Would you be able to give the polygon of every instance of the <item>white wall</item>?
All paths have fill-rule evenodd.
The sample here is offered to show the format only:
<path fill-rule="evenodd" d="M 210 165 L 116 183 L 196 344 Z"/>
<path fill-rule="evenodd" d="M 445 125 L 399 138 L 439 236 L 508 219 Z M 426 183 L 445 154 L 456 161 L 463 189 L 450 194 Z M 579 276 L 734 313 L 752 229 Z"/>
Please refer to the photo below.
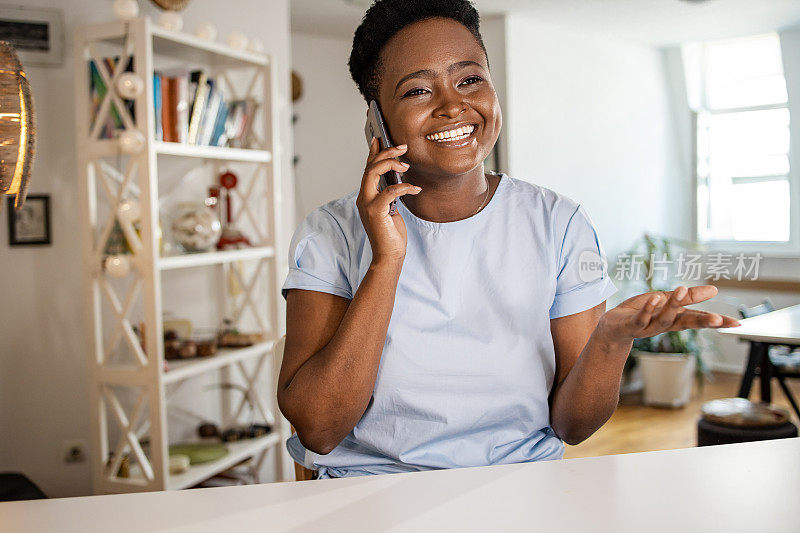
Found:
<path fill-rule="evenodd" d="M 292 106 L 297 119 L 294 125 L 294 149 L 299 161 L 295 168 L 297 223 L 315 208 L 359 188 L 368 152 L 364 134 L 367 106 L 350 77 L 347 65 L 352 44 L 351 40 L 292 32 L 292 68 L 303 80 L 304 95 Z"/>
<path fill-rule="evenodd" d="M 63 9 L 67 39 L 64 65 L 53 67 L 30 67 L 26 69 L 33 89 L 38 115 L 38 148 L 30 193 L 51 194 L 53 225 L 52 246 L 36 248 L 7 247 L 6 241 L 0 244 L 1 293 L 4 304 L 3 319 L 0 323 L 0 439 L 0 471 L 17 470 L 26 473 L 51 497 L 91 494 L 89 463 L 67 466 L 61 458 L 63 440 L 77 439 L 89 442 L 87 382 L 87 332 L 81 249 L 74 133 L 74 82 L 71 67 L 72 31 L 74 26 L 111 20 L 111 1 L 81 0 L 25 0 L 24 6 L 57 7 Z M 190 32 L 199 21 L 210 20 L 217 25 L 221 39 L 235 29 L 265 41 L 267 50 L 276 54 L 279 72 L 288 73 L 279 79 L 280 98 L 284 105 L 280 115 L 283 177 L 284 218 L 288 233 L 283 240 L 287 245 L 294 222 L 293 187 L 290 159 L 292 144 L 288 98 L 289 37 L 288 0 L 268 0 L 260 2 L 249 0 L 194 0 L 184 12 L 185 26 Z M 143 13 L 154 17 L 157 13 L 150 3 L 139 0 Z M 6 212 L 0 216 L 0 233 L 8 235 Z"/>
<path fill-rule="evenodd" d="M 645 231 L 680 237 L 686 236 L 691 209 L 687 194 L 690 189 L 689 177 L 676 163 L 670 104 L 662 55 L 658 50 L 602 36 L 582 34 L 544 26 L 528 16 L 510 15 L 508 22 L 507 52 L 508 104 L 511 115 L 506 121 L 509 144 L 509 171 L 512 176 L 542 185 L 572 198 L 585 206 L 596 225 L 609 258 L 626 249 Z"/>

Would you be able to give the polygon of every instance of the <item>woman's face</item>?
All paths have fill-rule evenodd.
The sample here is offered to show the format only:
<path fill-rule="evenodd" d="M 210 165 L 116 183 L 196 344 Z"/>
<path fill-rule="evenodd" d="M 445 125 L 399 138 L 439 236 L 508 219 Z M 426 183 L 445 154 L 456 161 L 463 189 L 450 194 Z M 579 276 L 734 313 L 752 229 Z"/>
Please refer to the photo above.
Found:
<path fill-rule="evenodd" d="M 451 19 L 435 18 L 414 23 L 399 32 L 389 40 L 382 51 L 383 68 L 380 76 L 379 101 L 393 144 L 408 144 L 408 150 L 403 159 L 412 164 L 409 173 L 429 174 L 441 176 L 463 174 L 480 166 L 491 150 L 499 135 L 502 119 L 498 100 L 490 78 L 487 61 L 483 50 L 473 35 L 461 24 Z M 434 138 L 435 134 L 453 130 L 461 127 L 461 134 L 451 140 Z"/>

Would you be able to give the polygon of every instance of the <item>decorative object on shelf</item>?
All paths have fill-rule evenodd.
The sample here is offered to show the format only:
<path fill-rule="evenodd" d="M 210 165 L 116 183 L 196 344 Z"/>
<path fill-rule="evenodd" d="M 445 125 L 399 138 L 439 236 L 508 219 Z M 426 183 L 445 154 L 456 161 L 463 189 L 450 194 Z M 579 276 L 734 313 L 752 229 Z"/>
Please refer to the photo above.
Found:
<path fill-rule="evenodd" d="M 221 250 L 238 249 L 252 246 L 248 238 L 243 235 L 242 232 L 234 227 L 231 200 L 232 191 L 236 186 L 238 182 L 236 175 L 229 171 L 225 171 L 220 176 L 221 193 L 222 197 L 223 219 L 224 222 L 221 235 L 217 243 L 217 249 Z"/>
<path fill-rule="evenodd" d="M 141 77 L 132 72 L 123 72 L 118 78 L 115 85 L 116 91 L 122 98 L 130 100 L 137 98 L 143 94 L 145 85 Z"/>
<path fill-rule="evenodd" d="M 141 208 L 138 201 L 129 199 L 121 201 L 117 210 L 117 218 L 122 225 L 132 225 L 141 218 Z"/>
<path fill-rule="evenodd" d="M 214 212 L 203 204 L 199 203 L 182 203 L 179 207 L 178 214 L 172 222 L 173 235 L 177 243 L 187 252 L 192 253 L 209 251 L 217 241 L 221 233 L 221 224 Z"/>
<path fill-rule="evenodd" d="M 247 439 L 251 439 L 261 437 L 269 433 L 272 429 L 270 425 L 262 424 L 250 424 L 250 426 L 229 428 L 221 433 L 220 438 L 223 442 L 235 442 Z"/>
<path fill-rule="evenodd" d="M 256 37 L 249 40 L 247 48 L 250 51 L 256 53 L 263 53 L 265 49 L 264 43 L 261 39 Z"/>
<path fill-rule="evenodd" d="M 194 32 L 195 36 L 201 39 L 211 41 L 215 41 L 217 37 L 218 33 L 216 26 L 210 22 L 200 22 L 196 27 Z"/>
<path fill-rule="evenodd" d="M 34 104 L 29 82 L 13 47 L 6 42 L 0 41 L 0 111 L 0 140 L 0 194 L 16 195 L 14 206 L 18 211 L 24 204 L 32 169 L 35 149 L 36 131 Z"/>
<path fill-rule="evenodd" d="M 119 462 L 119 466 L 115 476 L 126 479 L 130 477 L 130 459 L 128 454 L 124 454 Z M 106 463 L 106 468 L 110 468 L 114 462 L 115 453 L 110 451 L 108 459 Z"/>
<path fill-rule="evenodd" d="M 55 66 L 62 65 L 64 61 L 64 23 L 62 10 L 58 9 L 34 7 L 0 6 L 0 41 L 5 41 L 16 48 L 20 61 L 29 66 Z"/>
<path fill-rule="evenodd" d="M 130 273 L 131 267 L 130 259 L 128 255 L 118 254 L 120 255 L 114 255 L 106 256 L 103 263 L 103 270 L 110 276 L 118 279 L 126 277 Z"/>
<path fill-rule="evenodd" d="M 131 253 L 137 254 L 141 252 L 143 246 L 138 228 L 141 218 L 141 208 L 139 202 L 135 200 L 128 199 L 122 201 L 117 208 L 117 219 Z"/>
<path fill-rule="evenodd" d="M 130 20 L 137 17 L 139 13 L 139 7 L 136 0 L 115 0 L 113 4 L 113 12 L 117 19 L 124 21 Z"/>
<path fill-rule="evenodd" d="M 163 11 L 159 16 L 158 22 L 159 26 L 167 30 L 177 32 L 182 30 L 183 26 L 183 18 L 177 12 L 171 11 Z"/>
<path fill-rule="evenodd" d="M 252 439 L 261 437 L 268 434 L 272 431 L 272 425 L 265 423 L 259 423 L 255 422 L 256 407 L 247 387 L 235 383 L 225 382 L 221 382 L 207 386 L 206 390 L 218 388 L 230 391 L 238 391 L 242 393 L 243 397 L 243 403 L 249 407 L 250 421 L 247 425 L 239 425 L 220 431 L 219 427 L 211 423 L 203 423 L 198 428 L 198 434 L 202 437 L 206 436 L 211 437 L 218 437 L 224 442 L 236 442 L 245 439 Z"/>
<path fill-rule="evenodd" d="M 264 341 L 264 335 L 261 333 L 241 333 L 235 330 L 220 333 L 219 342 L 219 347 L 239 348 L 251 346 Z"/>
<path fill-rule="evenodd" d="M 198 436 L 202 438 L 211 438 L 219 436 L 219 432 L 218 428 L 215 424 L 206 422 L 199 425 L 197 429 Z"/>
<path fill-rule="evenodd" d="M 232 326 L 231 320 L 227 318 L 223 320 L 224 327 L 219 334 L 218 345 L 221 347 L 227 347 L 238 348 L 250 346 L 257 343 L 264 342 L 264 336 L 262 332 L 252 333 L 242 333 L 237 329 Z"/>
<path fill-rule="evenodd" d="M 14 198 L 8 198 L 8 210 L 9 244 L 13 246 L 24 245 L 51 245 L 50 195 L 29 195 L 25 204 L 19 209 L 14 209 Z"/>
<path fill-rule="evenodd" d="M 185 472 L 189 470 L 191 462 L 189 455 L 179 454 L 173 454 L 169 456 L 169 468 L 170 474 L 180 474 Z"/>
<path fill-rule="evenodd" d="M 242 32 L 238 31 L 232 31 L 228 36 L 226 42 L 231 48 L 243 50 L 247 48 L 248 40 L 246 36 Z"/>
<path fill-rule="evenodd" d="M 215 443 L 183 443 L 169 446 L 169 456 L 178 455 L 185 455 L 189 457 L 191 465 L 201 464 L 217 460 L 225 456 L 229 453 L 227 448 L 223 444 Z"/>
<path fill-rule="evenodd" d="M 128 155 L 135 155 L 141 152 L 145 147 L 146 141 L 144 135 L 137 130 L 126 130 L 121 132 L 118 138 L 119 146 L 121 152 Z"/>
<path fill-rule="evenodd" d="M 178 11 L 182 10 L 187 7 L 191 0 L 151 0 L 156 6 L 164 10 Z"/>
<path fill-rule="evenodd" d="M 292 101 L 294 102 L 298 100 L 302 97 L 303 93 L 303 81 L 300 75 L 295 70 L 291 70 L 291 81 Z"/>

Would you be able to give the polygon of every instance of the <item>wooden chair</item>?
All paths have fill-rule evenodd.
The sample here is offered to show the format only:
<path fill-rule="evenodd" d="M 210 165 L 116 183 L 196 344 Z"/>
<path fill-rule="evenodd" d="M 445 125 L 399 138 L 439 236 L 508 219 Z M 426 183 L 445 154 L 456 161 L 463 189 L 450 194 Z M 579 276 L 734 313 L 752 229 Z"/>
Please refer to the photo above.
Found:
<path fill-rule="evenodd" d="M 275 343 L 273 362 L 274 366 L 273 370 L 274 380 L 277 388 L 277 383 L 285 348 L 286 337 L 284 336 Z M 294 464 L 296 481 L 314 480 L 315 471 L 307 468 L 296 462 Z M 295 430 L 293 426 L 291 426 L 291 433 L 294 434 Z"/>
<path fill-rule="evenodd" d="M 739 397 L 748 398 L 751 386 L 755 376 L 759 376 L 761 387 L 761 401 L 771 403 L 771 378 L 775 378 L 795 411 L 796 415 L 800 418 L 800 408 L 785 382 L 785 378 L 800 378 L 800 372 L 797 367 L 778 364 L 770 357 L 770 348 L 781 344 L 750 341 L 751 345 L 748 361 L 739 391 Z M 761 315 L 776 310 L 771 302 L 767 297 L 761 304 L 749 308 L 743 305 L 738 308 L 740 315 L 743 319 Z"/>

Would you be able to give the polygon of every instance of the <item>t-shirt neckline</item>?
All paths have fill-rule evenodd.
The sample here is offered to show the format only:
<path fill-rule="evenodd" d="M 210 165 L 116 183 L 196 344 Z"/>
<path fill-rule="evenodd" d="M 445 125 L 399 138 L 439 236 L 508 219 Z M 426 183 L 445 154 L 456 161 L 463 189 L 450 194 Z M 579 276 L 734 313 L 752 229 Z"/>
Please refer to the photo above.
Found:
<path fill-rule="evenodd" d="M 411 220 L 415 222 L 419 225 L 437 229 L 458 227 L 474 223 L 486 217 L 489 213 L 499 201 L 498 197 L 504 192 L 506 182 L 508 178 L 506 174 L 500 172 L 500 180 L 494 193 L 482 210 L 475 214 L 467 218 L 455 221 L 445 222 L 435 222 L 422 219 L 413 214 L 405 205 L 402 201 L 398 201 L 398 209 L 402 212 L 404 220 Z"/>

